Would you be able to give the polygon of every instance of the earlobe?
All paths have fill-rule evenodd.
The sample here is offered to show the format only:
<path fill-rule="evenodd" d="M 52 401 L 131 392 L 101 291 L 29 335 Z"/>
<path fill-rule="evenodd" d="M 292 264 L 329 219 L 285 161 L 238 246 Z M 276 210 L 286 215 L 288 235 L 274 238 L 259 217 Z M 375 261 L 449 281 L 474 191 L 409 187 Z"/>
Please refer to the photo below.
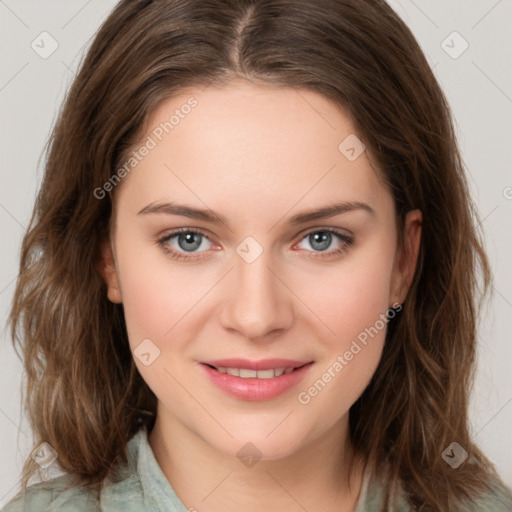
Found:
<path fill-rule="evenodd" d="M 406 214 L 404 228 L 403 246 L 398 248 L 398 252 L 394 270 L 394 277 L 391 292 L 390 303 L 396 302 L 403 303 L 407 295 L 409 289 L 413 281 L 416 268 L 421 240 L 422 224 L 422 212 L 419 210 L 411 210 Z"/>
<path fill-rule="evenodd" d="M 107 286 L 107 296 L 110 301 L 114 303 L 122 303 L 122 298 L 118 274 L 116 268 L 114 255 L 110 244 L 108 240 L 105 240 L 101 246 L 101 251 L 98 269 L 104 280 Z"/>

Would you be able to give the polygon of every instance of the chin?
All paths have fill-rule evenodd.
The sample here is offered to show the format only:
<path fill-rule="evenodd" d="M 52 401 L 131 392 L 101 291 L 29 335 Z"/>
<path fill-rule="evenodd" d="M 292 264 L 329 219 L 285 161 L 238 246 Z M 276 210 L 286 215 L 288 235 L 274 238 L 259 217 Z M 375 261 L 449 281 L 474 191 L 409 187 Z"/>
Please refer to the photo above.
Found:
<path fill-rule="evenodd" d="M 262 427 L 258 429 L 254 427 L 251 429 L 241 428 L 237 430 L 232 427 L 228 431 L 233 435 L 233 439 L 227 435 L 220 438 L 213 439 L 203 437 L 204 442 L 228 457 L 237 458 L 241 460 L 245 458 L 269 461 L 284 459 L 294 454 L 299 450 L 309 444 L 313 439 L 304 432 L 290 432 L 290 428 L 286 428 L 284 424 L 278 427 L 279 421 L 272 428 Z"/>

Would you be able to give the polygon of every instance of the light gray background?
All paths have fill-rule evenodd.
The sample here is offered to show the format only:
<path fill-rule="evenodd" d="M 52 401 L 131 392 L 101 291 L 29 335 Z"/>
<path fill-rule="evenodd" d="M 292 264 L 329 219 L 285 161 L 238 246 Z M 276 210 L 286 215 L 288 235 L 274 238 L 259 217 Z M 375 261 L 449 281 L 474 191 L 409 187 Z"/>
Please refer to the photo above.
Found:
<path fill-rule="evenodd" d="M 512 72 L 512 2 L 508 0 L 435 0 L 430 1 L 392 0 L 391 4 L 413 31 L 427 56 L 448 98 L 456 120 L 462 153 L 469 171 L 471 184 L 483 222 L 487 247 L 495 277 L 494 297 L 485 313 L 480 330 L 479 365 L 471 409 L 473 437 L 495 464 L 508 485 L 512 487 L 512 385 L 512 275 L 510 268 L 512 245 L 510 224 L 512 211 Z M 0 0 L 0 35 L 1 175 L 0 198 L 1 249 L 0 284 L 0 320 L 2 327 L 0 348 L 0 508 L 17 492 L 22 462 L 30 448 L 30 429 L 20 407 L 22 367 L 14 352 L 5 324 L 17 274 L 19 248 L 32 208 L 42 169 L 41 153 L 67 88 L 71 82 L 83 51 L 116 2 L 112 0 Z M 58 43 L 58 49 L 45 60 L 31 48 L 32 40 L 48 49 L 49 40 L 42 44 L 39 35 L 46 30 Z M 466 43 L 452 31 L 457 31 L 469 45 L 466 51 L 454 59 Z"/>

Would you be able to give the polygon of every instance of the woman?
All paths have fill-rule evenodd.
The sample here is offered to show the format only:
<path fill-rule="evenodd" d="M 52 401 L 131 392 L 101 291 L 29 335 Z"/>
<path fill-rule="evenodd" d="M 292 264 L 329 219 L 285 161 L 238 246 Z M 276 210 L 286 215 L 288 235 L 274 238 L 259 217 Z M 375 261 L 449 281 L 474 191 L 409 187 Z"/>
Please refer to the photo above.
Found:
<path fill-rule="evenodd" d="M 27 408 L 39 442 L 24 468 L 23 492 L 4 510 L 205 510 L 426 511 L 511 510 L 512 496 L 468 434 L 467 405 L 475 355 L 478 302 L 477 271 L 489 282 L 489 268 L 479 237 L 447 102 L 411 32 L 385 2 L 373 0 L 299 1 L 222 1 L 121 1 L 100 29 L 70 91 L 52 137 L 45 176 L 22 252 L 21 270 L 10 320 L 27 370 Z M 34 471 L 56 465 L 66 474 L 26 489 Z"/>

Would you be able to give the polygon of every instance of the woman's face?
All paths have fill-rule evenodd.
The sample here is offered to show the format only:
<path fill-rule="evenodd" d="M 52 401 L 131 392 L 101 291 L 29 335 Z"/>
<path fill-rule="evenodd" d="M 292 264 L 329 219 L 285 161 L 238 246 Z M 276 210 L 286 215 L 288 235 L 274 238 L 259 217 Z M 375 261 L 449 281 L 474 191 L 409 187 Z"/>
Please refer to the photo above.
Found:
<path fill-rule="evenodd" d="M 116 190 L 115 226 L 112 243 L 115 266 L 109 265 L 110 249 L 104 246 L 104 268 L 110 300 L 123 303 L 130 344 L 141 375 L 158 398 L 158 417 L 162 424 L 185 430 L 226 455 L 234 455 L 250 441 L 265 459 L 283 458 L 338 428 L 346 428 L 349 409 L 368 384 L 379 362 L 386 333 L 387 308 L 404 300 L 413 273 L 420 232 L 420 213 L 411 211 L 406 220 L 406 238 L 412 250 L 405 255 L 398 248 L 393 197 L 377 177 L 349 117 L 322 96 L 310 91 L 261 87 L 244 81 L 218 88 L 192 89 L 162 103 L 149 119 L 149 129 L 137 147 L 132 167 Z"/>

